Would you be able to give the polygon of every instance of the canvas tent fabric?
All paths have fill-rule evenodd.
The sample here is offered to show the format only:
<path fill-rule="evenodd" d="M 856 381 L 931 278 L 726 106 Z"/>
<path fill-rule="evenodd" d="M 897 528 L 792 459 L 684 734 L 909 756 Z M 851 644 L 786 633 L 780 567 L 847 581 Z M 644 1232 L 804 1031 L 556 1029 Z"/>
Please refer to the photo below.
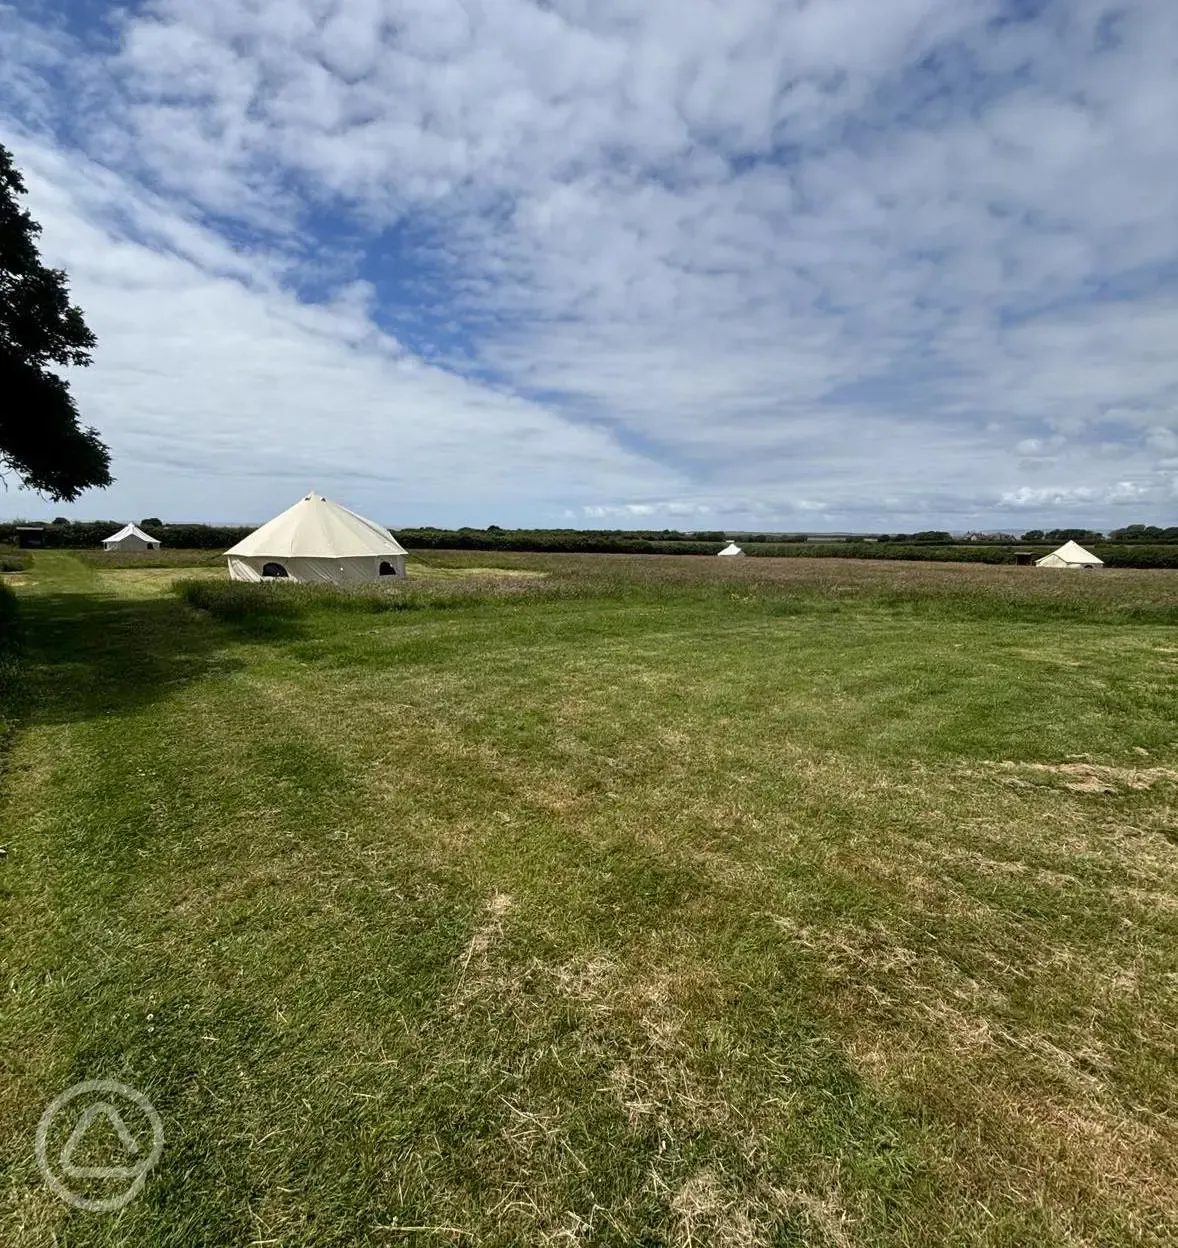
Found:
<path fill-rule="evenodd" d="M 391 576 L 405 576 L 406 552 L 387 529 L 313 492 L 239 542 L 227 552 L 230 579 L 243 581 L 282 580 L 305 583 L 360 584 Z"/>
<path fill-rule="evenodd" d="M 103 540 L 102 545 L 105 550 L 147 550 L 160 548 L 160 540 L 150 535 L 133 523 L 129 523 L 113 535 Z"/>
<path fill-rule="evenodd" d="M 1080 546 L 1072 539 L 1054 551 L 1035 561 L 1035 566 L 1049 568 L 1099 568 L 1104 566 L 1103 561 Z"/>
<path fill-rule="evenodd" d="M 734 542 L 730 542 L 728 546 L 718 552 L 718 557 L 727 557 L 744 556 L 745 552 L 738 546 Z"/>

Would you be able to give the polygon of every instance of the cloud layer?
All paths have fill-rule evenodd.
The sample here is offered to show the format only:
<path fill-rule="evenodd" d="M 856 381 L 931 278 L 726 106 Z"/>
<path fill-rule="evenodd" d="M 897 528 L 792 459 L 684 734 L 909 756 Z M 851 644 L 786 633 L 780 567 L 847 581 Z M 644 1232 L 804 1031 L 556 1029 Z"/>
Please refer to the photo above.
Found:
<path fill-rule="evenodd" d="M 102 343 L 95 365 L 75 382 L 87 416 L 109 434 L 121 483 L 78 509 L 256 519 L 312 485 L 395 521 L 610 524 L 631 515 L 646 525 L 870 528 L 1173 520 L 1178 488 L 1178 9 L 1166 0 L 895 0 L 883 6 L 852 0 L 464 0 L 163 0 L 105 27 L 0 9 L 15 56 L 0 71 L 0 135 L 28 171 L 47 256 L 64 265 Z"/>

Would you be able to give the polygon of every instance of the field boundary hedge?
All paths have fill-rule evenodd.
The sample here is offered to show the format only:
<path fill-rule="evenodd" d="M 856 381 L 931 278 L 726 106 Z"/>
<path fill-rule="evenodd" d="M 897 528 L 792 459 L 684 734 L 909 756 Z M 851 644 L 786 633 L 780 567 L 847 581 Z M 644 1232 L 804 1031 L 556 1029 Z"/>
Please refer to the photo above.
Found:
<path fill-rule="evenodd" d="M 393 532 L 410 552 L 434 550 L 536 553 L 715 555 L 728 541 L 723 534 L 707 532 L 595 530 L 455 529 L 394 527 Z M 1031 552 L 1036 558 L 1058 547 L 1058 541 L 953 542 L 835 539 L 777 540 L 751 535 L 736 538 L 749 557 L 893 559 L 1015 565 L 1017 553 Z M 1178 568 L 1178 542 L 1116 541 L 1092 539 L 1083 543 L 1110 567 L 1141 568 Z M 253 531 L 249 526 L 177 525 L 164 524 L 150 529 L 167 550 L 224 551 Z M 121 526 L 112 521 L 44 525 L 44 543 L 49 548 L 101 551 L 101 541 Z M 0 569 L 4 560 L 21 558 L 23 554 L 7 543 L 16 542 L 16 524 L 0 524 Z"/>
<path fill-rule="evenodd" d="M 1053 545 L 990 545 L 974 544 L 934 545 L 861 542 L 812 542 L 807 544 L 761 543 L 747 547 L 745 552 L 751 557 L 839 558 L 976 563 L 995 565 L 1015 565 L 1016 555 L 1030 553 L 1037 559 L 1057 548 Z M 1116 544 L 1092 543 L 1088 548 L 1109 567 L 1171 569 L 1178 568 L 1178 545 L 1133 543 Z"/>

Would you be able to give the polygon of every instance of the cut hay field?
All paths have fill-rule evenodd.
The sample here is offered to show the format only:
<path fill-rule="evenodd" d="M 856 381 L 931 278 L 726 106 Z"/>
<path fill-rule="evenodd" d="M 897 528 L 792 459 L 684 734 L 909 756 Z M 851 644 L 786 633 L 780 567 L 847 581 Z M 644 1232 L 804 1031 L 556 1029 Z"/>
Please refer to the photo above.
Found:
<path fill-rule="evenodd" d="M 96 569 L 177 569 L 216 568 L 223 572 L 227 569 L 224 551 L 220 549 L 175 549 L 167 548 L 138 551 L 108 551 L 101 549 L 90 548 L 82 550 L 72 550 L 67 552 L 80 561 Z"/>
<path fill-rule="evenodd" d="M 0 768 L 0 1243 L 13 1248 L 416 1245 L 875 1246 L 1170 1245 L 1178 1240 L 1178 722 L 1178 573 L 759 559 L 429 553 L 404 584 L 342 595 L 292 586 L 232 586 L 215 567 L 120 568 L 44 551 L 16 584 L 26 644 L 12 685 L 17 723 Z M 116 1215 L 72 1210 L 42 1183 L 32 1151 L 44 1106 L 76 1080 L 114 1078 L 145 1092 L 162 1115 L 166 1146 L 141 1195 Z"/>

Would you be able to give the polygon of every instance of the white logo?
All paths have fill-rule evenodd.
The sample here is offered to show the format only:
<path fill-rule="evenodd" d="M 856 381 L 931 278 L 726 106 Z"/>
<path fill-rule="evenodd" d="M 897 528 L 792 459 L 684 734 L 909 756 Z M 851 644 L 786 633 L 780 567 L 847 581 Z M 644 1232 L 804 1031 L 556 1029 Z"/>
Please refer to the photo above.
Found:
<path fill-rule="evenodd" d="M 164 1139 L 161 1117 L 146 1096 L 130 1086 L 111 1080 L 89 1080 L 74 1085 L 50 1102 L 38 1125 L 35 1140 L 36 1161 L 48 1185 L 61 1199 L 76 1208 L 96 1212 L 112 1212 L 124 1207 L 140 1193 L 150 1170 L 162 1154 Z M 123 1164 L 79 1164 L 75 1159 L 87 1133 L 100 1120 L 106 1124 L 98 1128 L 104 1136 L 115 1136 L 122 1155 L 103 1159 Z M 53 1165 L 50 1158 L 49 1135 L 55 1121 L 67 1106 L 89 1093 L 88 1100 Z M 108 1192 L 115 1179 L 127 1187 L 113 1195 L 82 1195 L 63 1180 L 103 1180 L 94 1190 Z M 132 1121 L 139 1133 L 133 1132 L 112 1098 L 124 1102 L 123 1111 L 134 1106 Z M 148 1125 L 151 1133 L 150 1147 L 145 1148 Z"/>

